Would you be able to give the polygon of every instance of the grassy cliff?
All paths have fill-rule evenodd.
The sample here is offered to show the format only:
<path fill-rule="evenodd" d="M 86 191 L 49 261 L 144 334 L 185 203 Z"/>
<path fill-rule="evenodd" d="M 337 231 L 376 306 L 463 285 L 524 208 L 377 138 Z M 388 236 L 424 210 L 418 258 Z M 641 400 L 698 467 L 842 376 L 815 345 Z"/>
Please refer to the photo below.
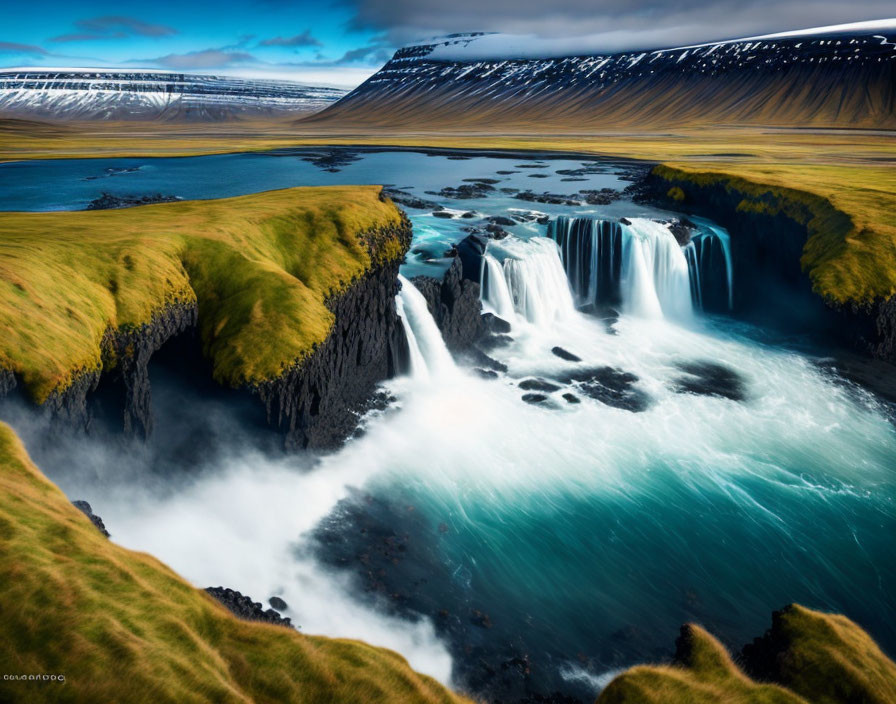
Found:
<path fill-rule="evenodd" d="M 459 704 L 466 701 L 427 677 L 414 672 L 399 654 L 355 641 L 306 636 L 285 627 L 238 620 L 202 590 L 196 589 L 151 556 L 126 550 L 105 538 L 33 464 L 10 427 L 0 423 L 0 668 L 9 675 L 62 674 L 65 682 L 0 679 L 0 701 L 67 702 L 199 703 L 294 702 L 302 703 L 357 702 L 391 704 Z"/>
<path fill-rule="evenodd" d="M 749 677 L 737 666 L 723 646 L 699 626 L 690 624 L 683 627 L 673 665 L 648 665 L 633 667 L 615 679 L 600 695 L 597 704 L 856 704 L 880 704 L 896 701 L 896 666 L 861 628 L 844 616 L 821 613 L 794 604 L 774 614 L 773 626 L 764 636 L 745 648 L 742 660 L 755 677 Z"/>
<path fill-rule="evenodd" d="M 710 191 L 725 191 L 736 213 L 782 216 L 805 228 L 807 235 L 801 262 L 812 283 L 814 291 L 831 303 L 863 305 L 892 297 L 896 292 L 896 227 L 892 215 L 896 210 L 896 180 L 891 176 L 875 182 L 857 183 L 847 170 L 819 175 L 816 167 L 799 171 L 779 166 L 774 169 L 765 169 L 743 165 L 735 169 L 707 170 L 686 166 L 660 165 L 651 173 L 669 186 L 667 195 L 680 206 L 708 201 Z M 802 179 L 801 187 L 791 187 Z"/>
<path fill-rule="evenodd" d="M 273 378 L 304 357 L 326 337 L 334 322 L 324 300 L 345 288 L 371 267 L 373 257 L 396 258 L 404 254 L 392 229 L 401 223 L 399 210 L 380 198 L 379 186 L 287 189 L 222 200 L 169 203 L 120 210 L 42 213 L 0 213 L 0 330 L 0 368 L 15 371 L 36 401 L 42 402 L 54 391 L 64 390 L 79 374 L 116 364 L 103 340 L 108 333 L 141 327 L 173 303 L 197 303 L 204 352 L 213 363 L 216 380 L 234 387 Z"/>

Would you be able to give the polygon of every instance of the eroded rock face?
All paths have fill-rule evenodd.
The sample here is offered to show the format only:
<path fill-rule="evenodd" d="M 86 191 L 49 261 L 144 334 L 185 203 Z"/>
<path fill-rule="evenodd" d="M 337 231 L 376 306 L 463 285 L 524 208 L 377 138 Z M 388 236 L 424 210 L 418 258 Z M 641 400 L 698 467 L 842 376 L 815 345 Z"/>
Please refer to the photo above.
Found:
<path fill-rule="evenodd" d="M 252 389 L 265 405 L 269 423 L 283 432 L 287 449 L 313 448 L 336 449 L 355 430 L 360 413 L 366 409 L 378 383 L 393 376 L 404 367 L 407 343 L 395 306 L 395 297 L 399 291 L 398 274 L 401 259 L 394 259 L 374 265 L 360 280 L 327 303 L 335 317 L 335 324 L 326 340 L 315 348 L 309 357 L 277 379 L 262 383 Z M 399 239 L 405 253 L 411 244 L 411 225 L 405 221 L 382 235 Z"/>
<path fill-rule="evenodd" d="M 477 281 L 465 276 L 464 265 L 461 257 L 456 257 L 441 281 L 431 277 L 415 277 L 414 284 L 426 299 L 429 310 L 441 332 L 449 351 L 456 353 L 468 350 L 486 332 L 482 316 L 480 297 L 480 285 Z"/>

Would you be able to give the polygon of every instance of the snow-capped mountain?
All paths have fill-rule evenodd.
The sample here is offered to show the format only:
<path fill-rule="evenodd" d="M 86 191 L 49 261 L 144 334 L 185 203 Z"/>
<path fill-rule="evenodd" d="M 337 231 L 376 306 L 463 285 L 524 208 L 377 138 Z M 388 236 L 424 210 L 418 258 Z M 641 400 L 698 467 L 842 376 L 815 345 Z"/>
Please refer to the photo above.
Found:
<path fill-rule="evenodd" d="M 320 110 L 342 97 L 346 91 L 334 88 L 308 86 L 287 81 L 247 79 L 143 70 L 14 68 L 0 70 L 0 117 L 75 120 L 223 120 L 243 117 L 309 114 Z"/>
<path fill-rule="evenodd" d="M 394 127 L 398 126 L 559 128 L 572 131 L 584 128 L 702 124 L 742 124 L 835 127 L 896 127 L 896 20 L 885 20 L 665 49 L 558 55 L 564 43 L 491 34 L 456 35 L 432 42 L 400 49 L 378 73 L 310 121 Z"/>

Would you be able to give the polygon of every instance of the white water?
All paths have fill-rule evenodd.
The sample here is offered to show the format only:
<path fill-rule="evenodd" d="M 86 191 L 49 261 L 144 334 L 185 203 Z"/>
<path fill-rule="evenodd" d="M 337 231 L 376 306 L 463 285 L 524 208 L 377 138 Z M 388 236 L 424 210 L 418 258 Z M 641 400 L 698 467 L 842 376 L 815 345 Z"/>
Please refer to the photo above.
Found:
<path fill-rule="evenodd" d="M 428 379 L 433 375 L 448 373 L 455 368 L 454 362 L 443 340 L 440 332 L 428 309 L 425 299 L 412 282 L 400 274 L 401 289 L 396 299 L 396 304 L 408 342 L 411 367 L 411 376 L 417 379 Z"/>
<path fill-rule="evenodd" d="M 665 225 L 648 219 L 633 218 L 630 225 L 623 225 L 623 230 L 628 236 L 623 237 L 623 258 L 621 280 L 620 284 L 625 312 L 648 318 L 659 318 L 666 317 L 684 320 L 691 318 L 693 313 L 687 260 L 674 236 Z"/>
<path fill-rule="evenodd" d="M 484 287 L 487 291 L 486 303 L 499 316 L 512 323 L 518 319 L 540 327 L 546 327 L 575 313 L 575 308 L 567 277 L 561 261 L 557 244 L 552 240 L 542 237 L 534 237 L 528 240 L 512 238 L 490 243 L 484 266 L 487 278 Z M 504 258 L 500 266 L 495 254 Z M 498 310 L 504 311 L 504 315 L 498 314 Z"/>

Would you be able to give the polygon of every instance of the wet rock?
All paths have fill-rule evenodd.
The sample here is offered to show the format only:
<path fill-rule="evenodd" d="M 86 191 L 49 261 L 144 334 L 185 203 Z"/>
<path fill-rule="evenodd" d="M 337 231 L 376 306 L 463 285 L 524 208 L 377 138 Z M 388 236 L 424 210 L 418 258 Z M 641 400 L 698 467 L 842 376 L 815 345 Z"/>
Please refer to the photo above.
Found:
<path fill-rule="evenodd" d="M 362 158 L 359 155 L 346 149 L 330 149 L 308 153 L 300 158 L 303 160 L 323 170 L 334 173 L 341 171 L 342 168 Z"/>
<path fill-rule="evenodd" d="M 278 611 L 282 612 L 288 608 L 288 604 L 281 598 L 277 596 L 271 596 L 268 601 L 271 607 Z"/>
<path fill-rule="evenodd" d="M 576 362 L 582 361 L 582 359 L 576 355 L 570 352 L 559 346 L 554 346 L 551 351 L 554 355 L 558 357 L 567 361 Z"/>
<path fill-rule="evenodd" d="M 478 368 L 474 368 L 475 373 L 482 378 L 487 379 L 497 379 L 499 375 L 496 371 L 486 369 Z"/>
<path fill-rule="evenodd" d="M 487 218 L 489 222 L 501 226 L 512 226 L 516 225 L 516 221 L 508 217 L 498 215 L 500 216 L 491 216 Z"/>
<path fill-rule="evenodd" d="M 546 395 L 537 393 L 527 393 L 521 397 L 524 402 L 534 405 L 537 405 L 545 402 L 549 399 Z"/>
<path fill-rule="evenodd" d="M 746 383 L 744 378 L 732 369 L 716 362 L 708 361 L 698 361 L 680 363 L 675 365 L 687 375 L 674 380 L 673 388 L 676 392 L 721 397 L 736 401 L 743 401 L 746 397 Z"/>
<path fill-rule="evenodd" d="M 547 174 L 540 173 L 536 173 L 534 174 L 528 174 L 529 179 L 530 178 L 547 178 L 550 176 Z"/>
<path fill-rule="evenodd" d="M 465 183 L 456 187 L 444 187 L 439 191 L 431 194 L 440 196 L 444 198 L 459 199 L 471 199 L 482 198 L 495 191 L 495 187 L 489 183 L 479 181 L 472 183 Z"/>
<path fill-rule="evenodd" d="M 81 500 L 76 500 L 71 503 L 88 517 L 95 527 L 106 537 L 111 537 L 100 517 L 93 513 L 91 506 L 88 502 Z"/>
<path fill-rule="evenodd" d="M 578 397 L 571 393 L 565 393 L 561 396 L 570 404 L 580 404 L 581 402 Z"/>
<path fill-rule="evenodd" d="M 438 210 L 442 207 L 438 203 L 420 198 L 414 195 L 398 189 L 392 188 L 383 188 L 382 194 L 392 200 L 397 204 L 406 207 L 423 210 Z"/>
<path fill-rule="evenodd" d="M 488 334 L 479 341 L 479 347 L 487 351 L 507 346 L 513 343 L 513 338 L 505 334 Z"/>
<path fill-rule="evenodd" d="M 580 392 L 585 395 L 609 406 L 633 412 L 643 412 L 649 407 L 649 396 L 635 385 L 639 379 L 636 375 L 610 367 L 598 367 L 596 368 L 578 369 L 565 373 L 551 376 L 557 381 L 568 384 L 573 382 Z"/>
<path fill-rule="evenodd" d="M 590 205 L 607 205 L 623 197 L 621 192 L 611 188 L 603 188 L 598 190 L 584 190 L 580 191 L 586 203 Z"/>
<path fill-rule="evenodd" d="M 86 210 L 93 210 L 116 209 L 159 203 L 175 202 L 181 200 L 178 196 L 170 195 L 164 195 L 160 193 L 140 196 L 130 195 L 118 196 L 103 192 L 101 196 L 93 200 L 87 205 Z"/>
<path fill-rule="evenodd" d="M 431 215 L 434 217 L 446 219 L 453 219 L 454 215 L 450 212 L 443 210 L 432 211 Z"/>
<path fill-rule="evenodd" d="M 475 347 L 474 347 L 465 352 L 465 355 L 471 362 L 481 367 L 499 372 L 505 373 L 509 370 L 505 364 L 491 357 Z"/>
<path fill-rule="evenodd" d="M 547 168 L 549 164 L 539 163 L 528 163 L 526 164 L 520 164 L 516 165 L 516 168 L 521 169 L 523 168 L 528 169 L 534 169 Z"/>
<path fill-rule="evenodd" d="M 492 185 L 499 183 L 500 181 L 499 179 L 485 178 L 469 178 L 461 180 L 464 182 L 479 184 Z"/>
<path fill-rule="evenodd" d="M 581 199 L 576 195 L 553 194 L 548 192 L 540 193 L 536 193 L 530 190 L 514 193 L 513 197 L 519 200 L 530 202 L 547 203 L 547 204 L 577 206 L 581 204 Z"/>
<path fill-rule="evenodd" d="M 491 313 L 486 313 L 482 315 L 484 328 L 489 332 L 496 334 L 503 334 L 510 333 L 512 329 L 511 324 L 505 320 Z"/>
<path fill-rule="evenodd" d="M 476 213 L 472 211 L 465 211 L 461 216 L 461 218 L 466 219 L 472 219 L 478 216 L 477 215 Z"/>
<path fill-rule="evenodd" d="M 237 591 L 219 586 L 206 588 L 205 591 L 225 606 L 237 617 L 249 621 L 259 621 L 292 628 L 291 619 L 283 617 L 272 609 L 265 610 L 260 602 L 256 602 Z"/>
<path fill-rule="evenodd" d="M 678 219 L 674 219 L 666 223 L 670 231 L 675 237 L 680 246 L 685 246 L 690 242 L 694 233 L 697 229 L 696 225 L 685 217 Z"/>
<path fill-rule="evenodd" d="M 530 379 L 526 379 L 518 384 L 519 388 L 528 391 L 538 391 L 548 393 L 559 390 L 562 387 L 542 379 L 532 378 Z"/>
<path fill-rule="evenodd" d="M 515 170 L 499 170 L 494 173 L 501 175 L 509 175 L 514 174 L 519 172 Z"/>

